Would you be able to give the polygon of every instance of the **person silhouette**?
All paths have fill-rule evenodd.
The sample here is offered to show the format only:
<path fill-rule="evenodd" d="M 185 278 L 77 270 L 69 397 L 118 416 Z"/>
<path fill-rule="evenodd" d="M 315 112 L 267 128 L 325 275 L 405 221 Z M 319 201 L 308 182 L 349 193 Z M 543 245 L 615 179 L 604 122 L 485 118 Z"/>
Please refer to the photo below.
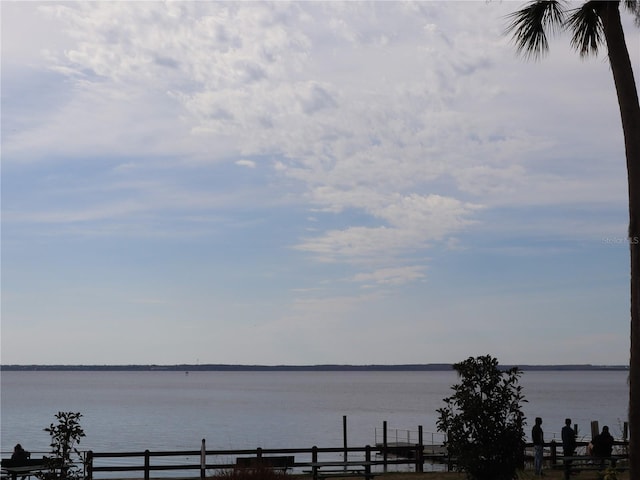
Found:
<path fill-rule="evenodd" d="M 19 443 L 15 445 L 11 458 L 13 460 L 19 460 L 17 461 L 24 460 L 30 458 L 30 455 Z"/>
<path fill-rule="evenodd" d="M 13 452 L 10 459 L 16 461 L 16 466 L 19 466 L 19 463 L 26 461 L 30 458 L 30 452 L 26 451 L 19 443 L 15 445 Z M 12 480 L 17 480 L 17 473 L 12 473 L 11 476 Z M 25 480 L 27 477 L 26 475 L 21 477 L 21 480 Z"/>
<path fill-rule="evenodd" d="M 544 448 L 544 436 L 543 431 L 541 427 L 542 423 L 542 419 L 539 417 L 535 417 L 535 424 L 532 429 L 532 440 L 534 447 L 534 469 L 536 475 L 542 475 L 542 468 Z"/>
<path fill-rule="evenodd" d="M 604 459 L 611 457 L 612 453 L 614 440 L 609 431 L 609 426 L 603 426 L 601 433 L 596 435 L 592 440 L 592 455 L 601 459 L 601 467 L 605 466 L 604 465 Z M 615 466 L 615 462 L 612 461 L 612 466 Z"/>
<path fill-rule="evenodd" d="M 565 421 L 565 426 L 561 429 L 561 434 L 563 449 L 563 454 L 564 458 L 573 456 L 576 448 L 576 434 L 575 430 L 571 426 L 571 419 L 567 418 Z M 564 460 L 565 472 L 565 478 L 567 479 L 570 477 L 572 460 Z"/>

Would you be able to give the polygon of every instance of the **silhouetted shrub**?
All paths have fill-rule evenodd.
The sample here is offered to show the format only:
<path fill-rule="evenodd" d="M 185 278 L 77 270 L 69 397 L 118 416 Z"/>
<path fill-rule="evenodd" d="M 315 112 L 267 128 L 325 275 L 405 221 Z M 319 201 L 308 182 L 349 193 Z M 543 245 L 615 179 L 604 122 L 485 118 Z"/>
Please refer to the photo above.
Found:
<path fill-rule="evenodd" d="M 454 365 L 461 383 L 453 386 L 453 395 L 444 399 L 446 406 L 437 410 L 439 417 L 437 422 L 438 430 L 446 433 L 448 454 L 455 458 L 457 469 L 466 472 L 468 478 L 475 480 L 511 480 L 517 476 L 517 469 L 521 465 L 524 445 L 524 434 L 523 427 L 525 418 L 521 409 L 521 403 L 525 401 L 521 387 L 518 383 L 521 372 L 517 367 L 504 371 L 499 368 L 497 360 L 488 355 L 469 359 Z"/>
<path fill-rule="evenodd" d="M 80 467 L 83 461 L 81 454 L 76 447 L 85 434 L 79 422 L 82 414 L 75 412 L 58 412 L 55 416 L 58 421 L 57 425 L 51 422 L 50 427 L 43 429 L 51 436 L 51 456 L 46 458 L 45 463 L 48 469 L 35 475 L 41 480 L 79 480 L 84 476 Z"/>

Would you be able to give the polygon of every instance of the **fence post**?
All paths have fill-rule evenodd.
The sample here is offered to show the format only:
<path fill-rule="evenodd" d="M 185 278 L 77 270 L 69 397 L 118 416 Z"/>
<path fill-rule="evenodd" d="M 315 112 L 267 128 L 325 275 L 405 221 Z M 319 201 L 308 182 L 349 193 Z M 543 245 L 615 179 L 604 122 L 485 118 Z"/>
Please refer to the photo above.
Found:
<path fill-rule="evenodd" d="M 318 465 L 317 467 L 318 459 L 318 447 L 314 445 L 312 448 L 312 468 L 313 480 L 317 480 L 318 470 Z"/>
<path fill-rule="evenodd" d="M 365 448 L 365 480 L 370 480 L 372 479 L 371 474 L 371 448 L 368 444 Z"/>
<path fill-rule="evenodd" d="M 383 421 L 383 470 L 386 474 L 387 470 L 387 465 L 388 445 L 387 425 L 387 421 Z"/>
<path fill-rule="evenodd" d="M 344 452 L 343 456 L 345 464 L 348 460 L 348 455 L 347 428 L 347 416 L 343 414 L 343 444 Z M 346 469 L 346 464 L 345 466 L 345 471 Z"/>
<path fill-rule="evenodd" d="M 93 452 L 94 451 L 90 450 L 87 453 L 86 460 L 86 464 L 87 480 L 92 480 L 93 468 Z"/>
<path fill-rule="evenodd" d="M 147 448 L 144 453 L 144 480 L 149 480 L 150 478 L 150 452 Z"/>
<path fill-rule="evenodd" d="M 423 472 L 424 468 L 424 448 L 423 433 L 423 429 L 422 425 L 418 425 L 418 449 L 419 455 L 415 455 L 420 457 L 419 464 L 419 472 Z"/>
<path fill-rule="evenodd" d="M 415 455 L 415 471 L 419 473 L 423 473 L 424 455 L 424 449 L 422 445 L 420 444 L 416 444 L 415 447 L 416 450 Z"/>
<path fill-rule="evenodd" d="M 205 480 L 206 474 L 205 469 L 206 471 L 206 443 L 205 439 L 202 439 L 201 446 L 201 457 L 200 474 L 200 478 L 201 480 Z"/>
<path fill-rule="evenodd" d="M 553 468 L 553 465 L 557 464 L 557 445 L 555 440 L 552 440 L 550 444 L 551 451 L 550 458 L 551 465 Z"/>

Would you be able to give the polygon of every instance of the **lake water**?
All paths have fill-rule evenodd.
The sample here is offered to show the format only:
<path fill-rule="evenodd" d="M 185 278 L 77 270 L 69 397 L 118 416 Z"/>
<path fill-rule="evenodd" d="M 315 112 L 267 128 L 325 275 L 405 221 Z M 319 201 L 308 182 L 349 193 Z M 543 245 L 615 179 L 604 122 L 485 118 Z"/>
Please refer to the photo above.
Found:
<path fill-rule="evenodd" d="M 417 442 L 418 425 L 423 426 L 425 443 L 436 430 L 437 409 L 443 405 L 442 399 L 451 393 L 450 386 L 458 381 L 454 372 L 189 372 L 98 372 L 80 371 L 28 372 L 6 371 L 1 373 L 1 451 L 6 454 L 18 442 L 33 453 L 49 451 L 49 436 L 42 430 L 54 421 L 57 411 L 77 411 L 83 414 L 81 424 L 86 434 L 80 450 L 108 451 L 163 450 L 199 450 L 201 439 L 206 439 L 208 449 L 281 448 L 339 447 L 343 445 L 343 416 L 347 417 L 348 445 L 360 447 L 380 441 L 383 422 L 388 422 L 389 440 L 399 439 Z M 628 395 L 627 372 L 622 371 L 524 372 L 521 380 L 528 403 L 523 404 L 529 431 L 535 416 L 542 416 L 546 440 L 557 438 L 566 416 L 579 425 L 581 438 L 589 434 L 592 419 L 608 425 L 615 437 L 620 437 L 627 414 Z"/>

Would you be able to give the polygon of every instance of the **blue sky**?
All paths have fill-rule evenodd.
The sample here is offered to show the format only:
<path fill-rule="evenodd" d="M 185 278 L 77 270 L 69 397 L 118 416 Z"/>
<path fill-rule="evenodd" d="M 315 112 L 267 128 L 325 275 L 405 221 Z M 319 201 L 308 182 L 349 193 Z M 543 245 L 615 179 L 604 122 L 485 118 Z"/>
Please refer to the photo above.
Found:
<path fill-rule="evenodd" d="M 564 363 L 626 364 L 628 360 L 629 324 L 626 169 L 618 108 L 606 56 L 582 62 L 562 34 L 551 41 L 551 53 L 541 62 L 523 61 L 503 34 L 508 13 L 523 5 L 519 2 L 391 2 L 169 2 L 2 2 L 2 363 L 93 364 L 161 363 L 319 364 L 323 363 L 382 364 L 448 362 L 488 353 L 509 364 Z M 627 40 L 636 75 L 640 66 L 639 31 L 626 16 Z"/>

